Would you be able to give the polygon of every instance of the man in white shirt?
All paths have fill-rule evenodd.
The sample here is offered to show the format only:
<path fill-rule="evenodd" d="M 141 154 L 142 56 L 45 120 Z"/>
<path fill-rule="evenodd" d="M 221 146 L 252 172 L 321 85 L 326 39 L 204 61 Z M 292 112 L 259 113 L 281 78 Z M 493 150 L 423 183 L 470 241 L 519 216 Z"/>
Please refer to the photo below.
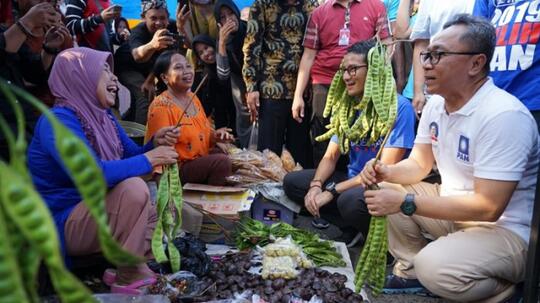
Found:
<path fill-rule="evenodd" d="M 422 64 L 419 60 L 419 56 L 420 52 L 425 51 L 431 39 L 442 30 L 445 23 L 453 19 L 457 15 L 463 13 L 472 13 L 475 1 L 467 0 L 437 1 L 439 0 L 422 0 L 419 5 L 417 18 L 409 39 L 414 40 L 413 66 L 414 92 L 412 103 L 419 116 L 426 102 L 426 98 L 424 94 L 424 85 Z"/>
<path fill-rule="evenodd" d="M 495 44 L 495 30 L 489 21 L 468 15 L 458 15 L 456 19 L 445 25 L 445 29 L 435 36 L 425 52 L 421 54 L 427 92 L 434 95 L 424 110 L 413 149 L 409 158 L 393 165 L 378 163 L 373 170 L 373 160 L 367 163 L 361 174 L 365 186 L 386 180 L 385 189 L 365 192 L 366 203 L 371 216 L 388 216 L 389 249 L 397 260 L 392 275 L 388 275 L 383 292 L 394 293 L 417 291 L 423 287 L 442 297 L 459 301 L 503 302 L 513 295 L 516 283 L 524 281 L 527 248 L 538 166 L 539 148 L 538 132 L 532 115 L 518 99 L 495 86 L 487 76 Z M 442 181 L 441 186 L 419 182 L 431 171 L 434 162 L 438 166 Z M 403 187 L 394 184 L 414 184 Z M 435 240 L 428 244 L 427 236 Z"/>

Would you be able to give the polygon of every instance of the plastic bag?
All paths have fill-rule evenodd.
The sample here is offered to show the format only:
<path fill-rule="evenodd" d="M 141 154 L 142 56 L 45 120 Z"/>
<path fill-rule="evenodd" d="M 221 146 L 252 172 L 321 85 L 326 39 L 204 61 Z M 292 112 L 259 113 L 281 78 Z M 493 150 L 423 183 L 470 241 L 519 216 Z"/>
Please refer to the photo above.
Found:
<path fill-rule="evenodd" d="M 258 121 L 254 121 L 251 130 L 250 139 L 249 141 L 248 150 L 253 150 L 253 151 L 257 150 L 258 142 Z"/>
<path fill-rule="evenodd" d="M 192 298 L 201 292 L 201 285 L 196 277 L 193 273 L 186 271 L 180 271 L 173 274 L 165 276 L 159 274 L 157 283 L 144 289 L 147 294 L 160 294 L 168 297 L 171 302 L 178 302 L 184 299 Z"/>
<path fill-rule="evenodd" d="M 299 246 L 293 242 L 290 236 L 286 238 L 279 238 L 273 243 L 259 249 L 263 255 L 263 265 L 261 274 L 264 279 L 268 278 L 273 279 L 281 278 L 288 279 L 294 279 L 299 273 L 298 268 L 309 268 L 313 266 L 313 264 L 305 255 Z"/>

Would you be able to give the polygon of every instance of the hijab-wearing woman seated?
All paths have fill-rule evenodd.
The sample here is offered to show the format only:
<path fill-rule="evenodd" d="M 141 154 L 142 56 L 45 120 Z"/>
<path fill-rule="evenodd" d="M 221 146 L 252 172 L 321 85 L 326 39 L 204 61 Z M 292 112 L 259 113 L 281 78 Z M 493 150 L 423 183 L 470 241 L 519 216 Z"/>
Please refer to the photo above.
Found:
<path fill-rule="evenodd" d="M 231 129 L 227 128 L 213 129 L 198 98 L 190 90 L 193 83 L 194 71 L 190 63 L 181 54 L 171 51 L 162 53 L 157 59 L 154 68 L 154 74 L 158 79 L 158 91 L 164 91 L 154 99 L 149 108 L 146 138 L 147 140 L 156 134 L 159 129 L 176 125 L 180 120 L 180 133 L 175 147 L 179 157 L 181 183 L 200 183 L 214 185 L 225 185 L 225 178 L 231 174 L 231 163 L 228 156 L 214 148 L 216 142 L 230 142 L 235 139 L 230 133 Z"/>
<path fill-rule="evenodd" d="M 126 134 L 108 109 L 114 104 L 118 88 L 118 82 L 111 69 L 113 65 L 111 54 L 86 48 L 73 48 L 62 52 L 56 58 L 49 79 L 49 86 L 57 101 L 51 110 L 59 120 L 87 144 L 101 168 L 109 189 L 106 198 L 106 209 L 113 236 L 123 248 L 138 256 L 151 257 L 151 237 L 157 218 L 155 208 L 151 205 L 148 187 L 139 176 L 151 173 L 154 167 L 174 163 L 178 156 L 172 145 L 176 143 L 178 129 L 166 128 L 156 131 L 154 138 L 143 147 L 137 146 Z M 60 237 L 64 253 L 68 256 L 83 256 L 100 252 L 96 223 L 91 217 L 88 209 L 81 201 L 81 197 L 67 172 L 55 148 L 52 126 L 45 117 L 41 117 L 38 122 L 28 152 L 28 163 L 35 185 L 47 204 L 54 218 Z M 156 282 L 152 271 L 143 263 L 136 266 L 122 267 L 110 273 L 108 281 L 111 285 L 111 292 L 134 294 L 140 293 L 139 287 Z"/>

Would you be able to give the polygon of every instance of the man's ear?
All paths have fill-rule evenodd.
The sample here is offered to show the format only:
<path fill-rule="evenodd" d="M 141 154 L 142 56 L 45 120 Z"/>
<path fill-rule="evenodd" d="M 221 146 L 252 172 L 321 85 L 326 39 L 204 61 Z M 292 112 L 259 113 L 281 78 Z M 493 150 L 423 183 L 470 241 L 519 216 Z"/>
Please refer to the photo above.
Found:
<path fill-rule="evenodd" d="M 484 72 L 485 66 L 485 65 L 490 63 L 488 61 L 487 63 L 487 58 L 485 54 L 478 54 L 473 56 L 474 60 L 472 62 L 472 67 L 469 72 L 470 76 L 474 76 Z"/>

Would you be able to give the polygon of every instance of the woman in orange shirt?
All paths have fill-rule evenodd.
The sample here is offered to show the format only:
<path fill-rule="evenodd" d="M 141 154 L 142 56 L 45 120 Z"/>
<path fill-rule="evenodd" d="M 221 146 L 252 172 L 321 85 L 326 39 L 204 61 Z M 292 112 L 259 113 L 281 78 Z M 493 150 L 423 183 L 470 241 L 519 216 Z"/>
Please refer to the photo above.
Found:
<path fill-rule="evenodd" d="M 222 128 L 214 130 L 206 116 L 200 101 L 190 90 L 193 83 L 194 73 L 193 67 L 188 62 L 185 57 L 178 53 L 171 51 L 167 51 L 160 55 L 156 61 L 154 68 L 154 73 L 158 78 L 158 91 L 164 91 L 153 100 L 149 108 L 147 126 L 146 139 L 151 138 L 161 127 L 176 125 L 181 117 L 180 133 L 175 148 L 179 156 L 180 176 L 182 183 L 201 183 L 213 185 L 225 185 L 225 177 L 231 175 L 231 163 L 228 156 L 214 148 L 216 142 L 230 142 L 234 140 L 229 128 Z M 189 105 L 192 98 L 193 102 Z"/>

